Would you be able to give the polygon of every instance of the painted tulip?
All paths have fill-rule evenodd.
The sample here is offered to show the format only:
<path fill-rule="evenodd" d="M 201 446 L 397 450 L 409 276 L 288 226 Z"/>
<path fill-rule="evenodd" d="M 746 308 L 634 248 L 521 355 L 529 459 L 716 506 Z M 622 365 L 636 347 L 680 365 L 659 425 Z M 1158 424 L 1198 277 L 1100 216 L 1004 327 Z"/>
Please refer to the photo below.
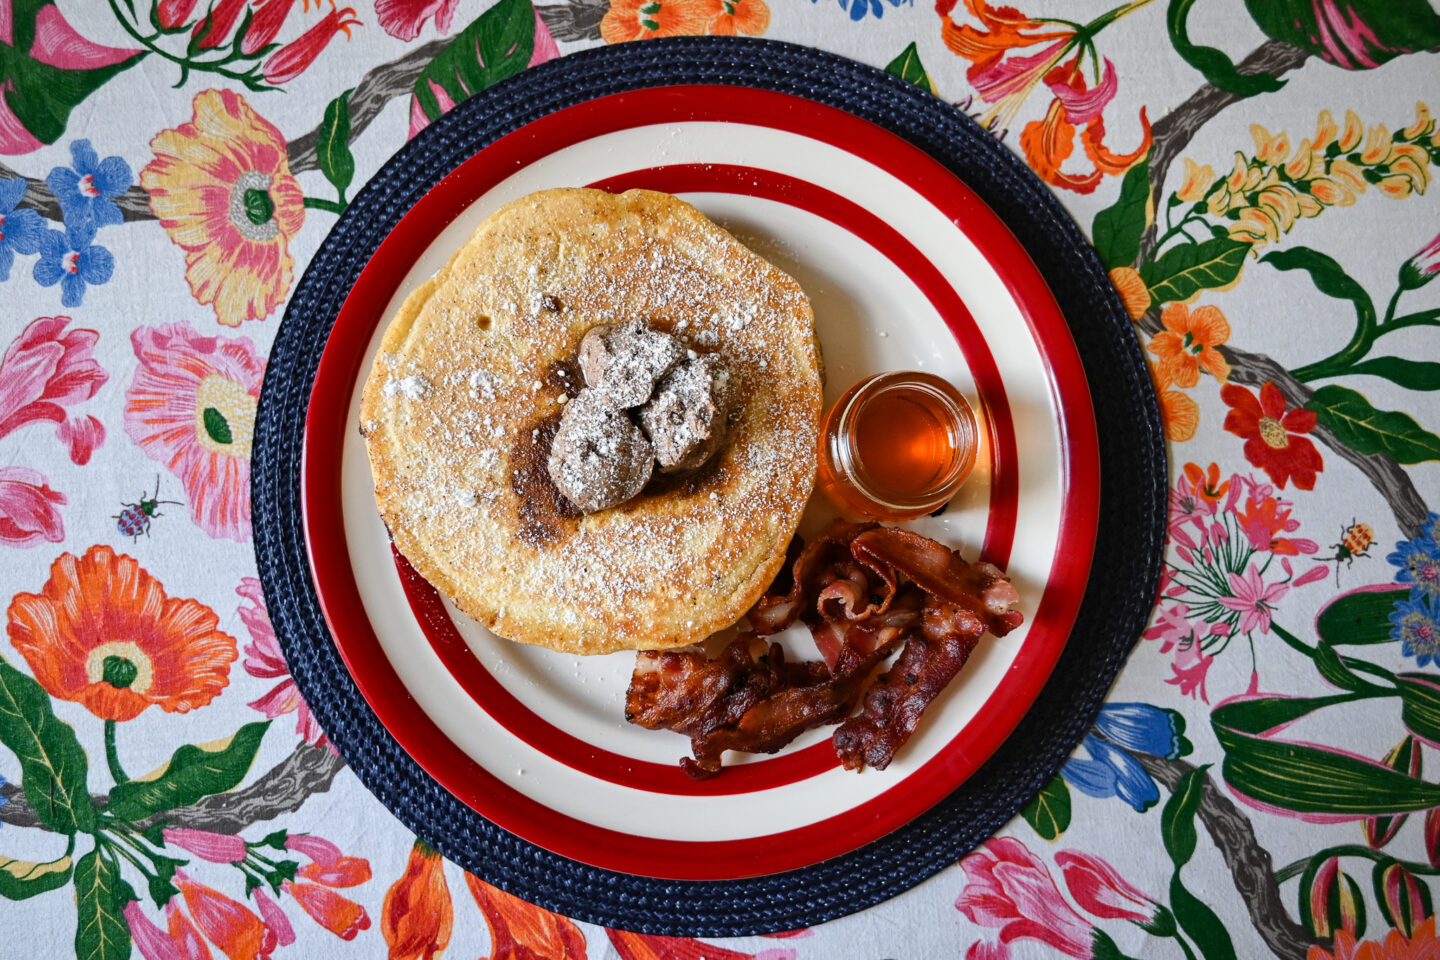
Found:
<path fill-rule="evenodd" d="M 191 16 L 198 0 L 160 0 L 156 8 L 156 16 L 162 28 L 166 30 L 175 30 L 189 24 Z"/>
<path fill-rule="evenodd" d="M 1418 748 L 1413 735 L 1408 735 L 1387 754 L 1383 761 L 1387 766 L 1416 778 L 1420 778 L 1422 771 L 1422 750 Z M 1367 818 L 1362 825 L 1367 844 L 1377 850 L 1389 843 L 1409 815 L 1401 814 L 1392 816 L 1379 816 Z"/>
<path fill-rule="evenodd" d="M 1154 923 L 1160 914 L 1159 904 L 1120 876 L 1113 866 L 1101 858 L 1075 850 L 1063 850 L 1056 853 L 1055 862 L 1060 867 L 1068 890 L 1080 908 L 1101 919 L 1123 919 L 1142 926 Z"/>
<path fill-rule="evenodd" d="M 1331 857 L 1320 866 L 1311 884 L 1306 904 L 1310 929 L 1317 939 L 1329 939 L 1341 930 L 1354 937 L 1363 934 L 1365 923 L 1364 901 L 1357 883 L 1341 870 L 1338 857 Z"/>
<path fill-rule="evenodd" d="M 247 56 L 255 56 L 274 40 L 293 7 L 294 0 L 260 0 L 255 9 L 255 13 L 241 41 L 241 53 Z"/>
<path fill-rule="evenodd" d="M 211 49 L 222 46 L 229 40 L 230 36 L 247 4 L 248 0 L 219 0 L 206 16 L 196 23 L 192 35 L 197 47 L 202 50 Z"/>

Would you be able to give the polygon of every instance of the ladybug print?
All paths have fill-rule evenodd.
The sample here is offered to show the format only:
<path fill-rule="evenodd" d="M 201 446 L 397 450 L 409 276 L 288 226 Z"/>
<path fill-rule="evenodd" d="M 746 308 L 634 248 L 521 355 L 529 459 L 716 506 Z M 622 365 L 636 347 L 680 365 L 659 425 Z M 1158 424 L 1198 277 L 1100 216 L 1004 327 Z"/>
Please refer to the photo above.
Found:
<path fill-rule="evenodd" d="M 176 501 L 166 501 L 158 499 L 160 478 L 157 474 L 155 494 L 150 498 L 146 498 L 142 492 L 137 503 L 122 503 L 122 512 L 113 518 L 117 520 L 116 529 L 122 536 L 131 536 L 132 542 L 136 542 L 141 534 L 148 536 L 153 519 L 163 516 L 158 511 L 158 505 L 182 505 Z"/>
<path fill-rule="evenodd" d="M 1328 560 L 1336 561 L 1336 582 L 1339 586 L 1339 564 L 1342 560 L 1348 566 L 1352 564 L 1354 559 L 1368 557 L 1368 551 L 1374 540 L 1374 530 L 1368 524 L 1355 522 L 1352 518 L 1352 523 L 1342 530 L 1341 541 L 1331 547 L 1338 552 Z"/>

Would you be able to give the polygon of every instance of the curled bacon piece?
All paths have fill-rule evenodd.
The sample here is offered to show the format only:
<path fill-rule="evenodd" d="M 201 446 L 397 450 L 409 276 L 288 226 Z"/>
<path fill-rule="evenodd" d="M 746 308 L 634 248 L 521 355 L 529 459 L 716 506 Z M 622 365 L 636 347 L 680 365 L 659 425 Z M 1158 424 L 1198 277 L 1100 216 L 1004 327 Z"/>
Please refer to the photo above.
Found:
<path fill-rule="evenodd" d="M 931 597 L 926 601 L 920 632 L 912 634 L 888 673 L 882 674 L 866 692 L 861 713 L 843 722 L 832 738 L 835 749 L 846 769 L 861 770 L 867 765 L 881 770 L 888 766 L 898 748 L 913 734 L 923 712 L 966 663 L 987 626 L 980 618 L 964 607 Z"/>
<path fill-rule="evenodd" d="M 847 769 L 885 768 L 915 729 L 924 710 L 963 667 L 986 629 L 1001 637 L 1022 623 L 1022 614 L 1011 609 L 1019 596 L 1003 573 L 988 563 L 969 564 L 943 544 L 903 530 L 837 521 L 809 545 L 792 542 L 782 574 L 748 615 L 755 633 L 742 633 L 713 661 L 697 650 L 639 653 L 626 702 L 626 719 L 651 729 L 670 729 L 690 737 L 693 757 L 680 761 L 687 773 L 700 779 L 719 773 L 724 750 L 774 753 L 808 728 L 841 722 L 833 740 L 837 752 Z M 809 626 L 824 662 L 789 663 L 780 645 L 760 640 L 799 621 Z M 862 712 L 848 720 L 871 673 L 903 643 L 904 648 L 892 667 L 865 693 Z"/>

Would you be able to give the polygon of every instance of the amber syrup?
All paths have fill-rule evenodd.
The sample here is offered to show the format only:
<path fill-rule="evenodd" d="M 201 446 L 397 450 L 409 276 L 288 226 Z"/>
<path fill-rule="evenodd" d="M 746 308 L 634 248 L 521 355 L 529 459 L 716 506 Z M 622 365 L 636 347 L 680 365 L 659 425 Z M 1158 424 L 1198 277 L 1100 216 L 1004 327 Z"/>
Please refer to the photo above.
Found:
<path fill-rule="evenodd" d="M 821 427 L 818 485 L 835 506 L 850 515 L 883 520 L 908 520 L 933 512 L 951 500 L 973 469 L 978 443 L 978 426 L 971 406 L 952 384 L 930 373 L 905 371 L 877 375 L 855 384 L 832 406 Z"/>

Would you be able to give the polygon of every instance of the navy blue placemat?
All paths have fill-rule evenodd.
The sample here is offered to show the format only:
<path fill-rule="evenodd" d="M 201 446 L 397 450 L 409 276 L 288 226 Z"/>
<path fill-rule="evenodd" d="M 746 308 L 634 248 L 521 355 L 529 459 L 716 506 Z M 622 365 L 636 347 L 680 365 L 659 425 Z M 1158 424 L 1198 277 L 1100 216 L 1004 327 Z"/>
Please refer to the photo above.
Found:
<path fill-rule="evenodd" d="M 252 482 L 256 556 L 272 620 L 300 691 L 356 775 L 403 823 L 457 864 L 512 894 L 576 919 L 640 932 L 692 936 L 735 936 L 807 927 L 880 903 L 946 867 L 1003 826 L 1053 776 L 1090 726 L 1153 605 L 1163 552 L 1168 483 L 1159 411 L 1138 340 L 1098 258 L 1054 196 L 1010 151 L 953 107 L 888 73 L 813 49 L 749 38 L 684 37 L 587 50 L 541 65 L 463 102 L 402 148 L 359 193 L 316 253 L 291 299 L 268 361 L 253 447 Z M 742 880 L 702 882 L 659 880 L 598 869 L 548 852 L 488 822 L 430 778 L 387 732 L 353 684 L 328 633 L 308 567 L 301 512 L 302 429 L 319 357 L 343 300 L 379 243 L 418 199 L 453 168 L 496 139 L 560 108 L 621 91 L 681 83 L 741 84 L 810 98 L 881 125 L 925 150 L 960 177 L 1009 225 L 1033 257 L 1068 319 L 1087 373 L 1099 428 L 1102 480 L 1101 513 L 1094 568 L 1071 638 L 1050 681 L 1015 732 L 987 763 L 945 800 L 898 831 L 849 854 L 804 869 Z"/>

